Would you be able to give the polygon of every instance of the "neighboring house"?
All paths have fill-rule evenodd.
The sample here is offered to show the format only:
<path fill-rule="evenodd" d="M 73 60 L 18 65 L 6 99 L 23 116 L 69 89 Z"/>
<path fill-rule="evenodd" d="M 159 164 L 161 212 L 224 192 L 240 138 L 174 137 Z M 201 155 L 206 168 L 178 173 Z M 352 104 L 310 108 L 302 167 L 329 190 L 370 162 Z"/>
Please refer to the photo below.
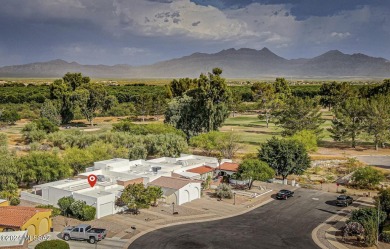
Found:
<path fill-rule="evenodd" d="M 87 172 L 79 174 L 76 179 L 69 179 L 52 182 L 34 186 L 32 191 L 21 191 L 21 199 L 37 203 L 46 204 L 57 205 L 59 199 L 66 196 L 72 196 L 77 200 L 83 200 L 87 204 L 96 208 L 96 219 L 123 211 L 125 207 L 119 207 L 114 204 L 128 184 L 141 183 L 145 185 L 162 177 L 178 176 L 193 179 L 200 179 L 200 174 L 189 172 L 188 170 L 206 165 L 214 168 L 218 166 L 218 159 L 210 157 L 183 154 L 177 158 L 165 157 L 149 160 L 137 160 L 129 161 L 128 159 L 116 158 L 103 161 L 95 162 L 93 167 L 87 168 Z M 98 180 L 95 186 L 91 188 L 86 178 L 91 174 L 97 175 Z M 224 159 L 223 162 L 232 162 L 228 159 Z M 190 200 L 194 199 L 191 194 Z"/>
<path fill-rule="evenodd" d="M 4 199 L 0 199 L 0 206 L 9 206 L 9 202 L 8 201 Z"/>
<path fill-rule="evenodd" d="M 28 247 L 28 235 L 27 231 L 16 231 L 12 232 L 0 232 L 0 248 L 3 249 L 27 249 Z M 9 239 L 12 238 L 14 239 Z"/>
<path fill-rule="evenodd" d="M 163 176 L 153 181 L 148 184 L 150 186 L 156 186 L 160 187 L 163 191 L 166 204 L 167 203 L 174 203 L 178 205 L 181 205 L 196 199 L 200 198 L 201 194 L 201 181 L 181 178 L 171 177 L 167 177 Z"/>
<path fill-rule="evenodd" d="M 212 167 L 208 166 L 201 166 L 199 167 L 187 170 L 187 172 L 195 173 L 200 175 L 200 179 L 204 181 L 206 180 L 209 175 L 212 179 L 213 178 L 214 170 L 216 170 Z"/>
<path fill-rule="evenodd" d="M 224 176 L 228 175 L 230 176 L 238 171 L 239 164 L 235 163 L 227 162 L 225 162 L 220 165 L 220 166 L 216 168 L 216 173 L 219 175 Z"/>
<path fill-rule="evenodd" d="M 49 209 L 45 209 L 32 207 L 14 206 L 4 206 L 0 208 L 0 232 L 15 231 L 22 231 L 27 230 L 28 235 L 32 240 L 36 236 L 43 235 L 49 232 L 52 225 L 51 215 L 52 211 Z"/>

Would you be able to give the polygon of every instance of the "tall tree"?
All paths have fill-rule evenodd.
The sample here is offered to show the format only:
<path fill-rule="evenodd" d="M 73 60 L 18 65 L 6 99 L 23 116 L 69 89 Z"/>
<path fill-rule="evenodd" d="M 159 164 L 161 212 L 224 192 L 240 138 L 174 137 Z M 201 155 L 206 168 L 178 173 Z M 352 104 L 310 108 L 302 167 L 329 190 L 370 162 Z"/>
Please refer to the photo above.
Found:
<path fill-rule="evenodd" d="M 345 141 L 351 138 L 351 145 L 354 149 L 356 146 L 356 140 L 359 135 L 364 131 L 366 119 L 365 114 L 365 102 L 366 100 L 358 98 L 350 98 L 345 101 L 341 104 L 336 106 L 333 110 L 335 116 L 332 122 L 332 127 L 328 130 L 332 133 L 331 137 L 336 141 Z"/>
<path fill-rule="evenodd" d="M 143 93 L 136 97 L 136 102 L 135 107 L 137 114 L 142 116 L 142 120 L 144 123 L 145 119 L 145 116 L 149 114 L 152 108 L 152 97 L 151 95 L 146 93 Z"/>
<path fill-rule="evenodd" d="M 323 131 L 320 127 L 325 121 L 321 119 L 321 115 L 320 108 L 316 99 L 306 98 L 305 99 L 297 97 L 290 97 L 284 106 L 274 114 L 277 120 L 276 124 L 280 126 L 284 129 L 282 134 L 291 136 L 300 131 L 306 130 L 310 130 L 319 134 Z"/>
<path fill-rule="evenodd" d="M 228 108 L 231 96 L 230 90 L 229 90 L 225 81 L 221 76 L 222 70 L 218 68 L 214 68 L 213 73 L 209 73 L 208 76 L 201 74 L 197 82 L 197 88 L 189 90 L 182 96 L 169 105 L 165 117 L 165 122 L 170 124 L 182 130 L 186 133 L 188 139 L 192 136 L 200 133 L 212 131 L 218 129 L 229 115 L 229 110 Z"/>
<path fill-rule="evenodd" d="M 275 85 L 263 82 L 261 83 L 254 83 L 251 88 L 252 92 L 253 92 L 254 98 L 257 102 L 261 111 L 260 116 L 259 114 L 259 119 L 265 119 L 267 127 L 268 128 L 269 127 L 269 123 L 272 116 L 272 111 L 276 109 L 277 104 L 277 100 L 274 86 Z"/>
<path fill-rule="evenodd" d="M 377 95 L 369 99 L 365 108 L 366 126 L 368 134 L 372 136 L 373 138 L 376 150 L 378 150 L 380 144 L 384 145 L 384 143 L 390 139 L 390 95 Z"/>
<path fill-rule="evenodd" d="M 111 105 L 107 103 L 112 100 L 109 96 L 103 84 L 90 83 L 86 83 L 81 87 L 74 92 L 74 98 L 76 102 L 79 107 L 81 112 L 84 116 L 89 122 L 92 127 L 93 125 L 93 120 L 98 112 L 100 112 L 106 109 L 109 109 Z"/>
<path fill-rule="evenodd" d="M 341 104 L 347 99 L 351 97 L 356 96 L 357 93 L 353 90 L 350 84 L 346 82 L 340 83 L 334 82 L 330 82 L 332 83 L 325 83 L 321 86 L 320 91 L 321 98 L 320 101 L 321 105 L 330 109 L 335 106 Z"/>
<path fill-rule="evenodd" d="M 75 99 L 74 92 L 81 86 L 90 82 L 90 77 L 83 77 L 81 73 L 66 73 L 63 78 L 54 81 L 50 88 L 51 98 L 57 100 L 59 104 L 59 112 L 61 116 L 62 122 L 64 124 L 66 124 L 73 120 L 74 116 Z"/>
<path fill-rule="evenodd" d="M 251 189 L 254 181 L 265 181 L 274 177 L 275 173 L 275 171 L 265 162 L 261 161 L 257 159 L 246 159 L 239 165 L 238 170 L 238 175 L 242 177 L 241 178 L 249 180 L 249 189 Z"/>
<path fill-rule="evenodd" d="M 120 197 L 123 203 L 129 207 L 127 208 L 134 209 L 136 214 L 137 212 L 138 214 L 138 209 L 141 208 L 147 208 L 149 207 L 151 202 L 151 198 L 149 193 L 142 183 L 138 183 L 140 184 L 132 184 L 127 186 L 124 190 Z"/>
<path fill-rule="evenodd" d="M 259 152 L 259 159 L 267 163 L 272 168 L 276 171 L 276 174 L 281 175 L 285 180 L 289 174 L 294 174 L 299 175 L 303 173 L 306 169 L 310 167 L 310 159 L 304 145 L 302 143 L 292 140 L 278 139 L 274 137 L 266 142 L 268 143 L 263 144 Z"/>
<path fill-rule="evenodd" d="M 41 118 L 46 118 L 51 122 L 57 126 L 61 124 L 61 116 L 59 113 L 58 108 L 54 102 L 54 101 L 49 100 L 45 100 L 45 101 L 42 105 L 40 110 L 40 114 Z"/>

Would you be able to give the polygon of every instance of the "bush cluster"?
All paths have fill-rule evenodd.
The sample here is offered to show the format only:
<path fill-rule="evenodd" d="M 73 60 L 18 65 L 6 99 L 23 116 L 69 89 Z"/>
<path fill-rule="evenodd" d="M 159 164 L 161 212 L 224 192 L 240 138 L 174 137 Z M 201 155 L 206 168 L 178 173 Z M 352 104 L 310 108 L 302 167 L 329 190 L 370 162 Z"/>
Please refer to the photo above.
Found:
<path fill-rule="evenodd" d="M 60 240 L 49 240 L 47 241 L 43 241 L 36 245 L 35 249 L 70 249 L 70 247 L 68 243 L 64 241 Z"/>

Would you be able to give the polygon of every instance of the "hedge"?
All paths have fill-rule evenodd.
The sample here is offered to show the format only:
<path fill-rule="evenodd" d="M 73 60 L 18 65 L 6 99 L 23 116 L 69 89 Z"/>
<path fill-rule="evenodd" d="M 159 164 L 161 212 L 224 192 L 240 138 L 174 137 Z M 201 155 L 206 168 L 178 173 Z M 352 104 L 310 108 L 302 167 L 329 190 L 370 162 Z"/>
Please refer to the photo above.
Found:
<path fill-rule="evenodd" d="M 35 249 L 70 249 L 70 248 L 69 244 L 64 241 L 60 240 L 50 240 L 48 241 L 44 241 L 36 245 Z"/>

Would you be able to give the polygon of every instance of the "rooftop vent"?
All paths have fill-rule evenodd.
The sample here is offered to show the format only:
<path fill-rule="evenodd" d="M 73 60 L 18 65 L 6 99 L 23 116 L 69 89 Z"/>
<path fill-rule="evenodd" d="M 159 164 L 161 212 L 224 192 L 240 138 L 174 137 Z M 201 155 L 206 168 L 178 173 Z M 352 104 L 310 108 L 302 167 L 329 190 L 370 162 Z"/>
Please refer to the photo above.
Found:
<path fill-rule="evenodd" d="M 153 173 L 157 174 L 158 170 L 161 170 L 161 167 L 155 166 L 156 167 L 152 167 L 152 169 Z"/>

